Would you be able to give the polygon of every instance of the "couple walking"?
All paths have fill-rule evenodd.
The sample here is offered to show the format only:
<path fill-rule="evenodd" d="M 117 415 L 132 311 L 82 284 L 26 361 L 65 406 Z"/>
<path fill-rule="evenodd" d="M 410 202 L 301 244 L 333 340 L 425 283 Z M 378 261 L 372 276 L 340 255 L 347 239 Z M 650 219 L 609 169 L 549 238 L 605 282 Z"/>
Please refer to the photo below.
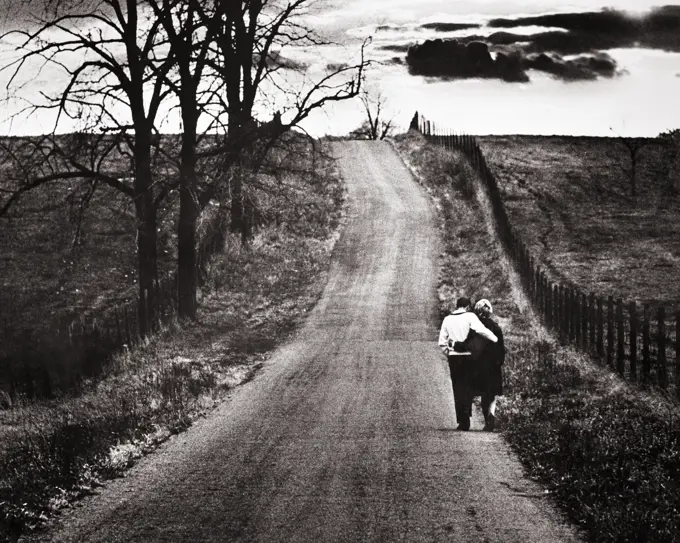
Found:
<path fill-rule="evenodd" d="M 445 318 L 442 324 L 438 343 L 448 360 L 453 390 L 458 430 L 469 430 L 472 411 L 472 401 L 474 396 L 481 396 L 481 404 L 485 422 L 484 430 L 493 431 L 495 424 L 496 396 L 502 394 L 502 366 L 505 355 L 502 331 L 498 325 L 491 317 L 493 310 L 490 302 L 484 298 L 475 304 L 473 312 L 470 298 L 462 297 L 457 300 L 455 311 Z"/>

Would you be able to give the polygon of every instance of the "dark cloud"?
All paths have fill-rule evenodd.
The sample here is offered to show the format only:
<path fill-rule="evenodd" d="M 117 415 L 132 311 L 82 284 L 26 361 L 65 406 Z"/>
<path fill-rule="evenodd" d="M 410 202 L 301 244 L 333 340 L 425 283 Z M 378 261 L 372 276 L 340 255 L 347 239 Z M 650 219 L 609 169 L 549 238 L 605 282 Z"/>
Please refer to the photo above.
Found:
<path fill-rule="evenodd" d="M 283 56 L 279 51 L 273 51 L 267 56 L 266 63 L 269 68 L 279 68 L 303 72 L 310 66 L 308 64 Z M 257 57 L 255 57 L 255 61 L 257 62 Z"/>
<path fill-rule="evenodd" d="M 329 72 L 335 72 L 347 69 L 349 64 L 345 63 L 328 63 L 326 66 L 326 70 Z"/>
<path fill-rule="evenodd" d="M 612 57 L 605 53 L 600 53 L 592 55 L 583 55 L 572 59 L 566 60 L 558 55 L 549 55 L 545 53 L 535 55 L 529 55 L 524 60 L 523 66 L 527 69 L 532 69 L 548 73 L 566 81 L 593 80 L 599 76 L 612 77 L 617 74 L 617 67 L 616 63 Z"/>
<path fill-rule="evenodd" d="M 547 31 L 528 35 L 505 32 L 497 32 L 487 37 L 473 36 L 462 38 L 463 42 L 482 40 L 492 45 L 518 45 L 527 52 L 554 52 L 562 54 L 577 54 L 588 53 L 623 46 L 633 46 L 635 41 L 633 38 L 624 39 L 603 34 L 592 34 L 581 32 Z"/>
<path fill-rule="evenodd" d="M 429 40 L 421 44 L 412 46 L 409 50 L 406 58 L 410 73 L 417 75 L 433 76 L 445 78 L 495 78 L 510 82 L 528 82 L 530 78 L 527 72 L 531 70 L 541 71 L 566 81 L 593 80 L 599 77 L 612 77 L 618 74 L 617 65 L 613 58 L 605 53 L 585 54 L 567 60 L 556 54 L 536 53 L 527 54 L 519 49 L 509 52 L 497 52 L 494 59 L 487 43 L 476 41 L 465 43 L 459 40 Z"/>
<path fill-rule="evenodd" d="M 527 26 L 552 27 L 563 28 L 568 32 L 544 32 L 528 36 L 516 35 L 518 41 L 531 41 L 535 50 L 560 52 L 573 54 L 598 49 L 639 46 L 676 51 L 680 51 L 680 6 L 671 5 L 653 9 L 642 16 L 629 14 L 623 11 L 610 9 L 597 12 L 565 13 L 527 17 L 494 19 L 487 25 L 496 28 L 509 28 Z M 504 39 L 509 40 L 511 35 L 506 34 Z"/>
<path fill-rule="evenodd" d="M 514 19 L 492 19 L 487 26 L 498 28 L 508 28 L 526 26 L 559 27 L 566 30 L 623 35 L 633 35 L 639 31 L 640 19 L 634 19 L 623 12 L 612 10 L 605 10 L 597 12 L 573 13 L 554 14 L 529 17 L 522 17 Z"/>
<path fill-rule="evenodd" d="M 478 28 L 481 26 L 478 24 L 459 23 L 439 22 L 434 22 L 432 23 L 426 23 L 421 25 L 420 28 L 438 31 L 441 32 L 448 32 L 460 30 L 464 30 L 474 28 Z"/>
<path fill-rule="evenodd" d="M 392 44 L 380 46 L 379 49 L 388 51 L 397 52 L 407 52 L 413 44 L 409 43 L 410 44 Z"/>
<path fill-rule="evenodd" d="M 49 20 L 65 14 L 87 14 L 92 13 L 103 14 L 112 13 L 111 6 L 101 0 L 0 0 L 0 31 L 5 32 L 13 30 L 33 30 L 39 28 L 44 20 Z M 122 8 L 125 12 L 125 3 Z"/>
<path fill-rule="evenodd" d="M 468 43 L 463 43 L 457 40 L 438 40 L 428 40 L 422 44 L 415 45 L 409 48 L 406 59 L 411 74 L 418 75 L 433 76 L 451 78 L 499 78 L 508 81 L 527 81 L 528 77 L 522 68 L 521 62 L 517 56 L 503 54 L 498 63 L 492 57 L 487 44 L 480 41 L 475 41 Z"/>
<path fill-rule="evenodd" d="M 545 27 L 545 31 L 526 35 L 503 29 L 488 36 L 472 35 L 455 40 L 431 40 L 408 47 L 406 59 L 410 72 L 414 74 L 450 78 L 467 78 L 471 77 L 496 78 L 511 82 L 528 81 L 530 70 L 541 71 L 566 81 L 592 80 L 601 77 L 613 77 L 621 73 L 614 59 L 603 51 L 621 47 L 641 47 L 658 48 L 671 51 L 680 51 L 680 6 L 664 6 L 640 15 L 633 15 L 620 10 L 608 9 L 596 12 L 554 14 L 526 17 L 495 19 L 488 23 L 489 28 L 508 29 L 526 26 Z M 565 59 L 564 54 L 574 58 Z"/>
<path fill-rule="evenodd" d="M 395 26 L 397 25 L 383 24 L 385 25 L 380 25 L 375 28 L 376 31 L 382 31 L 397 30 L 401 27 Z"/>

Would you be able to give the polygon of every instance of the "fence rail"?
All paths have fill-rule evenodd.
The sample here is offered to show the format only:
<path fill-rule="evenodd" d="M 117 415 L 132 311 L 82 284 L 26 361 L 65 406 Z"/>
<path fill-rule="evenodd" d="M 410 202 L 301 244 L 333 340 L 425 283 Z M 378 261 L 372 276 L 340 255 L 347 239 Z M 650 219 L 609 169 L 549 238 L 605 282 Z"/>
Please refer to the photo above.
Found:
<path fill-rule="evenodd" d="M 472 136 L 443 129 L 416 113 L 410 127 L 419 131 L 430 142 L 450 150 L 458 150 L 464 154 L 482 181 L 490 200 L 499 237 L 521 277 L 522 285 L 533 305 L 547 326 L 558 334 L 562 340 L 603 361 L 613 370 L 630 381 L 657 386 L 664 390 L 672 391 L 680 398 L 680 308 L 669 313 L 663 304 L 653 306 L 610 296 L 604 297 L 585 291 L 573 284 L 562 284 L 553 280 L 546 271 L 534 258 L 509 219 L 496 178 L 489 167 L 476 139 Z"/>

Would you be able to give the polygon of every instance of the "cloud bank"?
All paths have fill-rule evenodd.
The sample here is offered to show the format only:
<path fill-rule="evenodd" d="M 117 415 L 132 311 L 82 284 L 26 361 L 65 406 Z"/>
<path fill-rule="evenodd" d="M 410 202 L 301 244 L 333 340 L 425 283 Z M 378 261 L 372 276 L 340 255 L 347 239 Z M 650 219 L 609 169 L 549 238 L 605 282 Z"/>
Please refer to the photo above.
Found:
<path fill-rule="evenodd" d="M 407 50 L 406 60 L 411 74 L 454 78 L 497 78 L 510 82 L 529 82 L 528 70 L 537 70 L 567 81 L 592 80 L 601 77 L 613 77 L 621 73 L 614 59 L 606 53 L 607 49 L 627 47 L 644 47 L 680 52 L 680 6 L 662 6 L 642 15 L 634 15 L 619 10 L 607 9 L 598 12 L 564 13 L 525 17 L 492 19 L 486 27 L 499 30 L 488 35 L 473 34 L 455 39 L 440 39 L 428 40 L 421 44 L 401 45 L 390 50 Z M 430 23 L 430 28 L 443 31 L 459 29 L 457 23 Z M 516 30 L 524 27 L 545 28 L 547 30 L 527 34 Z"/>
<path fill-rule="evenodd" d="M 520 50 L 492 54 L 487 43 L 480 41 L 463 42 L 458 40 L 428 40 L 422 44 L 414 45 L 409 48 L 406 59 L 411 74 L 452 78 L 496 78 L 509 82 L 526 82 L 530 80 L 527 70 L 541 71 L 566 81 L 592 80 L 601 77 L 612 77 L 618 73 L 616 63 L 612 57 L 603 52 L 584 54 L 566 60 L 557 53 L 526 53 Z"/>

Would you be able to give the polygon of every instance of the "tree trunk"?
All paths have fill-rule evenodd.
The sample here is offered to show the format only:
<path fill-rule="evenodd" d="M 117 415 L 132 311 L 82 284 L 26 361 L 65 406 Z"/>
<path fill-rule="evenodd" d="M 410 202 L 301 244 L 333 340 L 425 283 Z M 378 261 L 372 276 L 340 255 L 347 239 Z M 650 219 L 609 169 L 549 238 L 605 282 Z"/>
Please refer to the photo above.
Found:
<path fill-rule="evenodd" d="M 139 302 L 138 306 L 139 332 L 141 337 L 145 337 L 152 331 L 155 318 L 156 310 L 155 281 L 157 277 L 157 254 L 156 213 L 150 195 L 142 195 L 137 197 L 137 206 L 136 204 L 138 226 L 137 231 L 138 272 L 139 288 Z"/>
<path fill-rule="evenodd" d="M 185 91 L 181 97 L 182 117 L 184 129 L 180 154 L 180 206 L 178 224 L 178 312 L 180 317 L 195 320 L 197 312 L 197 288 L 198 284 L 197 251 L 197 224 L 200 212 L 197 190 L 197 161 L 196 154 L 198 110 L 197 112 L 196 96 L 191 74 L 187 72 L 182 72 L 183 87 Z"/>
<path fill-rule="evenodd" d="M 232 172 L 230 179 L 231 213 L 230 228 L 232 232 L 240 234 L 242 243 L 247 244 L 248 235 L 243 179 L 250 140 L 253 136 L 248 130 L 248 126 L 251 121 L 245 121 L 243 115 L 230 115 L 228 132 L 229 162 Z"/>
<path fill-rule="evenodd" d="M 243 238 L 245 234 L 245 214 L 243 194 L 243 182 L 242 178 L 243 174 L 241 159 L 237 158 L 232 164 L 231 189 L 231 213 L 230 230 L 236 233 L 240 233 Z"/>
<path fill-rule="evenodd" d="M 152 330 L 156 314 L 155 282 L 158 276 L 157 259 L 157 215 L 151 188 L 152 181 L 150 143 L 150 134 L 138 130 L 135 145 L 135 204 L 137 223 L 137 236 L 139 299 L 138 309 L 139 331 L 141 337 L 146 337 Z"/>
<path fill-rule="evenodd" d="M 182 161 L 182 183 L 180 189 L 180 206 L 178 228 L 178 308 L 179 316 L 184 318 L 195 319 L 197 311 L 197 245 L 196 234 L 199 209 L 196 192 L 196 182 L 195 161 L 189 159 L 189 163 Z"/>

